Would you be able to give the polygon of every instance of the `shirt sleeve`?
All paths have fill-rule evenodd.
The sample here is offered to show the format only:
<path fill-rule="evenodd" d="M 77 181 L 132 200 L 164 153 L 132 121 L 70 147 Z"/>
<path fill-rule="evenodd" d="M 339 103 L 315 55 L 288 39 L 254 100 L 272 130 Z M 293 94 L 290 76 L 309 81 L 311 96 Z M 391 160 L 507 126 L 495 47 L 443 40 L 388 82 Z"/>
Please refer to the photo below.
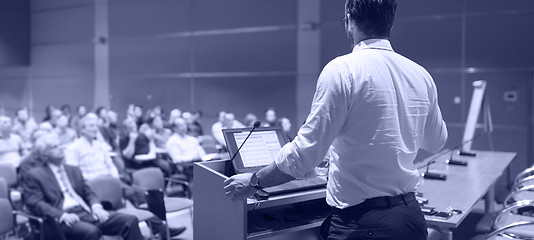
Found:
<path fill-rule="evenodd" d="M 79 162 L 78 155 L 76 148 L 77 144 L 76 143 L 72 143 L 66 147 L 64 152 L 65 154 L 65 163 L 69 165 L 75 166 L 79 166 Z"/>
<path fill-rule="evenodd" d="M 224 145 L 225 145 L 224 136 L 222 130 L 222 126 L 220 124 L 216 123 L 212 125 L 212 134 L 219 144 Z"/>
<path fill-rule="evenodd" d="M 200 144 L 197 139 L 194 139 L 196 143 L 197 148 L 198 158 L 201 158 L 205 156 L 206 154 L 206 153 L 204 149 Z"/>
<path fill-rule="evenodd" d="M 319 77 L 310 112 L 305 123 L 300 129 L 295 139 L 283 147 L 277 156 L 275 161 L 277 166 L 281 171 L 298 179 L 302 179 L 313 173 L 314 168 L 322 162 L 330 146 L 339 133 L 346 120 L 349 108 L 350 94 L 350 90 L 346 81 L 350 81 L 349 77 L 342 74 L 335 63 L 330 62 L 323 70 Z"/>
<path fill-rule="evenodd" d="M 425 124 L 424 134 L 423 141 L 421 147 L 422 148 L 432 153 L 435 153 L 441 150 L 444 146 L 448 137 L 448 133 L 446 125 L 442 117 L 442 113 L 438 104 L 437 90 L 435 85 L 432 79 L 430 78 L 431 83 L 431 88 L 430 93 L 433 98 L 427 118 Z"/>
<path fill-rule="evenodd" d="M 166 145 L 166 149 L 169 155 L 174 163 L 178 163 L 186 161 L 187 159 L 184 158 L 183 153 L 179 145 L 180 144 L 176 142 L 172 136 L 167 142 Z"/>
<path fill-rule="evenodd" d="M 111 157 L 108 151 L 106 151 L 103 153 L 106 159 L 105 160 L 111 175 L 116 178 L 119 178 L 119 172 L 116 166 L 111 158 Z M 102 144 L 104 148 L 107 147 L 107 144 L 103 143 Z"/>

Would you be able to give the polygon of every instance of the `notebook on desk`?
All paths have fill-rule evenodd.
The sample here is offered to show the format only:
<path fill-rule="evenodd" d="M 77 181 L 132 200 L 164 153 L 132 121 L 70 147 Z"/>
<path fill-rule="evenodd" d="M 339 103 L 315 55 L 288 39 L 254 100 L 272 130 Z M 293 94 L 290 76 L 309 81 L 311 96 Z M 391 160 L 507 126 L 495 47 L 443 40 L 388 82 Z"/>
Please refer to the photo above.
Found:
<path fill-rule="evenodd" d="M 280 127 L 259 127 L 254 130 L 232 162 L 236 173 L 253 173 L 272 163 L 280 150 L 287 142 Z M 322 177 L 315 177 L 310 179 L 300 180 L 296 180 L 283 184 L 263 189 L 266 192 L 271 196 L 276 195 L 283 194 L 324 187 L 327 181 Z M 223 129 L 223 133 L 230 156 L 234 155 L 245 140 L 252 128 L 238 128 L 236 129 Z"/>

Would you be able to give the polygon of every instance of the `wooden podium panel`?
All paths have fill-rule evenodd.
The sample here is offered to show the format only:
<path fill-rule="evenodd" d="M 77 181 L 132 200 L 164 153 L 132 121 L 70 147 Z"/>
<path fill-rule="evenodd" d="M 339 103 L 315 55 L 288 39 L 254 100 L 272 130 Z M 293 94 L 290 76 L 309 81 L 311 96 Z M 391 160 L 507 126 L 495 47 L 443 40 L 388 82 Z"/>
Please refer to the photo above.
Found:
<path fill-rule="evenodd" d="M 228 159 L 219 161 L 202 162 L 194 164 L 194 175 L 195 179 L 194 190 L 194 236 L 195 240 L 232 239 L 261 239 L 299 232 L 307 229 L 319 227 L 331 208 L 325 202 L 325 188 L 308 190 L 271 197 L 269 199 L 258 202 L 252 199 L 233 201 L 225 195 L 223 181 L 235 174 L 232 164 Z"/>

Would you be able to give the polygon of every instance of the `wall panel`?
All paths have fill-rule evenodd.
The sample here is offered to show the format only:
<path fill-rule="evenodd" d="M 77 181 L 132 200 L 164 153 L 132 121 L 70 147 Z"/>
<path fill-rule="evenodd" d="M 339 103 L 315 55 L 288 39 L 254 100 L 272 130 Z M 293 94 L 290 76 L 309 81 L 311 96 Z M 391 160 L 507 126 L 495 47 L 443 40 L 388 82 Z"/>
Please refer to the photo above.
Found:
<path fill-rule="evenodd" d="M 190 72 L 191 38 L 132 38 L 127 40 L 113 41 L 110 44 L 110 72 L 112 75 L 133 74 L 152 74 L 165 73 Z"/>
<path fill-rule="evenodd" d="M 163 0 L 157 1 L 157 4 L 150 0 L 144 1 L 110 1 L 109 13 L 110 35 L 116 36 L 163 34 L 187 31 L 191 31 L 191 9 L 192 11 L 191 1 L 187 0 Z"/>
<path fill-rule="evenodd" d="M 457 18 L 436 19 L 428 19 L 423 21 L 415 20 L 406 20 L 398 19 L 395 24 L 391 34 L 391 42 L 394 50 L 399 53 L 411 59 L 421 65 L 427 68 L 457 68 L 461 67 L 461 20 Z"/>
<path fill-rule="evenodd" d="M 534 66 L 534 61 L 532 57 L 534 51 L 532 44 L 534 41 L 534 35 L 530 30 L 534 25 L 534 11 L 533 13 L 509 15 L 494 15 L 469 18 L 467 23 L 466 42 L 467 53 L 466 58 L 467 66 L 489 67 L 496 68 L 514 68 L 519 67 L 524 68 Z M 518 31 L 523 32 L 525 34 L 518 34 Z"/>
<path fill-rule="evenodd" d="M 32 51 L 32 73 L 33 77 L 48 76 L 92 76 L 94 73 L 94 47 L 91 43 L 69 44 L 53 45 L 33 46 Z"/>
<path fill-rule="evenodd" d="M 297 0 L 277 0 L 261 1 L 239 0 L 214 1 L 212 0 L 193 0 L 193 16 L 195 16 L 193 24 L 194 30 L 204 30 L 221 29 L 264 26 L 283 25 L 296 24 Z"/>
<path fill-rule="evenodd" d="M 82 7 L 61 9 L 50 11 L 41 11 L 32 13 L 31 22 L 31 39 L 33 44 L 46 43 L 50 43 L 55 44 L 59 43 L 80 42 L 78 41 L 92 42 L 94 27 L 94 10 L 93 6 L 86 6 Z"/>
<path fill-rule="evenodd" d="M 296 32 L 292 30 L 285 31 L 265 32 L 242 34 L 235 34 L 195 37 L 194 42 L 194 70 L 200 72 L 228 72 L 257 71 L 261 72 L 266 71 L 289 71 L 294 72 L 296 68 Z"/>

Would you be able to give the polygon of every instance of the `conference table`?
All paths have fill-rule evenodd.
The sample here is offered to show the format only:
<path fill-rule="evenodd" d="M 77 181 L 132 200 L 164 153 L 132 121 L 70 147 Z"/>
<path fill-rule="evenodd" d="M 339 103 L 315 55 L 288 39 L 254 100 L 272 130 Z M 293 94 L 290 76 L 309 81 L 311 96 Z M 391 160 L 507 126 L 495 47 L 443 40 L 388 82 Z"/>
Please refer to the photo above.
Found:
<path fill-rule="evenodd" d="M 512 152 L 479 151 L 475 151 L 476 157 L 464 156 L 459 156 L 457 153 L 453 154 L 453 159 L 466 161 L 469 164 L 466 166 L 446 164 L 446 160 L 451 157 L 450 150 L 443 154 L 438 154 L 430 157 L 417 164 L 422 172 L 426 171 L 425 165 L 433 161 L 436 162 L 429 165 L 429 172 L 446 174 L 448 178 L 444 181 L 431 179 L 425 179 L 421 187 L 417 190 L 429 201 L 426 206 L 436 207 L 435 211 L 446 212 L 451 209 L 461 210 L 462 214 L 454 214 L 448 220 L 433 216 L 425 216 L 429 226 L 440 230 L 443 239 L 452 240 L 453 236 L 452 231 L 457 228 L 471 211 L 476 203 L 485 196 L 485 211 L 490 212 L 495 211 L 493 201 L 495 195 L 494 184 L 507 168 L 510 164 L 517 154 Z"/>

